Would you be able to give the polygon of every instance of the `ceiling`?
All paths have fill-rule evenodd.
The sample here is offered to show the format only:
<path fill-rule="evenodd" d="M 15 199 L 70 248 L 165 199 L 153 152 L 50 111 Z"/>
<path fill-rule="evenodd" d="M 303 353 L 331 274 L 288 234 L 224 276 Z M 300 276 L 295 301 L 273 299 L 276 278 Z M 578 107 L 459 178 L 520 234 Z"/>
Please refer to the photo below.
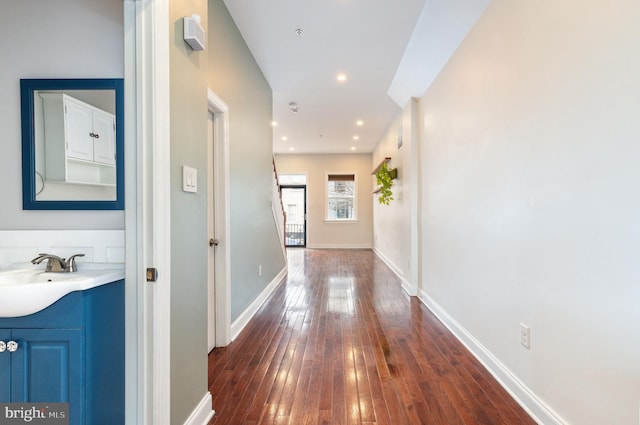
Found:
<path fill-rule="evenodd" d="M 483 13 L 490 0 L 265 0 L 223 0 L 273 91 L 274 153 L 371 153 L 386 132 L 394 117 L 412 96 L 421 97 Z M 337 81 L 340 73 L 346 77 L 346 81 Z M 296 105 L 297 112 L 292 111 L 291 102 Z"/>
<path fill-rule="evenodd" d="M 425 0 L 404 0 L 400 3 L 383 0 L 225 0 L 226 5 L 269 84 L 273 92 L 274 153 L 371 153 L 400 108 L 388 92 L 415 26 L 425 4 Z M 289 106 L 293 102 L 297 104 L 298 112 L 294 113 Z M 346 75 L 346 81 L 337 81 L 338 74 Z"/>

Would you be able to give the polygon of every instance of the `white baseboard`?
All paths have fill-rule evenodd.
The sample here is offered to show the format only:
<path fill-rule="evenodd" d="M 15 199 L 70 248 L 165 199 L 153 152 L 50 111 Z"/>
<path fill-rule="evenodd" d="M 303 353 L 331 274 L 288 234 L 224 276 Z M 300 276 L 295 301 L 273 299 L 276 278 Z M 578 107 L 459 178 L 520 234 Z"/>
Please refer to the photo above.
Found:
<path fill-rule="evenodd" d="M 387 257 L 380 251 L 374 247 L 373 250 L 376 255 L 390 268 L 400 281 L 403 289 L 409 296 L 418 296 L 418 290 L 417 286 L 412 284 L 407 280 L 403 277 L 401 270 Z"/>
<path fill-rule="evenodd" d="M 215 412 L 212 408 L 212 397 L 210 392 L 207 392 L 203 398 L 198 405 L 184 423 L 184 425 L 207 425 L 215 413 Z"/>
<path fill-rule="evenodd" d="M 549 425 L 568 425 L 563 419 L 541 400 L 486 348 L 465 329 L 439 305 L 422 290 L 419 290 L 419 297 L 423 304 L 433 312 L 438 318 L 453 334 L 482 364 L 485 368 L 511 396 L 538 424 Z"/>
<path fill-rule="evenodd" d="M 285 266 L 281 271 L 247 308 L 231 325 L 231 341 L 235 340 L 236 338 L 256 313 L 262 305 L 281 282 L 286 275 L 287 271 L 287 266 Z"/>
<path fill-rule="evenodd" d="M 315 249 L 370 249 L 373 247 L 369 244 L 309 244 L 306 248 Z"/>

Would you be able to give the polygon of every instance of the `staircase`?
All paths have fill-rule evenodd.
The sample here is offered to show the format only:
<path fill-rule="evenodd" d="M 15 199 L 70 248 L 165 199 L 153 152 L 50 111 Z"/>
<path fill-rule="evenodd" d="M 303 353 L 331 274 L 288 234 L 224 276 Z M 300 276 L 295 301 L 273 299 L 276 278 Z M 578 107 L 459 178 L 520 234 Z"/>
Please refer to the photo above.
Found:
<path fill-rule="evenodd" d="M 284 209 L 280 187 L 278 183 L 278 174 L 274 157 L 272 161 L 273 165 L 273 174 L 272 197 L 272 208 L 277 230 L 281 242 L 281 246 L 286 260 L 285 236 L 286 222 L 286 216 Z"/>

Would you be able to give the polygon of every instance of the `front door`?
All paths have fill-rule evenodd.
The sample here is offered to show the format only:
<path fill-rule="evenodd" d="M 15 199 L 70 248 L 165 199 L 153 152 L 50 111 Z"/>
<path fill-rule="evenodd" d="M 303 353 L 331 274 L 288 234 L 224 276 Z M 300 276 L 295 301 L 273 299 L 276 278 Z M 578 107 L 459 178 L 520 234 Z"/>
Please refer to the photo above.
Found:
<path fill-rule="evenodd" d="M 282 192 L 282 200 L 286 216 L 285 229 L 285 245 L 288 247 L 306 247 L 306 186 L 281 186 Z"/>

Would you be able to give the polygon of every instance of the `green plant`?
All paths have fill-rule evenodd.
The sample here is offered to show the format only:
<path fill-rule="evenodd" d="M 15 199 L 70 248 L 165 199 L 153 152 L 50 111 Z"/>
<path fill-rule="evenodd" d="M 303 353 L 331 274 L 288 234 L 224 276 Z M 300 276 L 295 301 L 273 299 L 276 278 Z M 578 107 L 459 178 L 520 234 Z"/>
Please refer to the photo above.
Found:
<path fill-rule="evenodd" d="M 380 168 L 376 174 L 376 180 L 378 185 L 380 185 L 380 188 L 378 200 L 380 204 L 389 205 L 391 200 L 394 200 L 391 188 L 393 184 L 393 179 L 389 169 L 388 168 L 385 162 Z"/>

